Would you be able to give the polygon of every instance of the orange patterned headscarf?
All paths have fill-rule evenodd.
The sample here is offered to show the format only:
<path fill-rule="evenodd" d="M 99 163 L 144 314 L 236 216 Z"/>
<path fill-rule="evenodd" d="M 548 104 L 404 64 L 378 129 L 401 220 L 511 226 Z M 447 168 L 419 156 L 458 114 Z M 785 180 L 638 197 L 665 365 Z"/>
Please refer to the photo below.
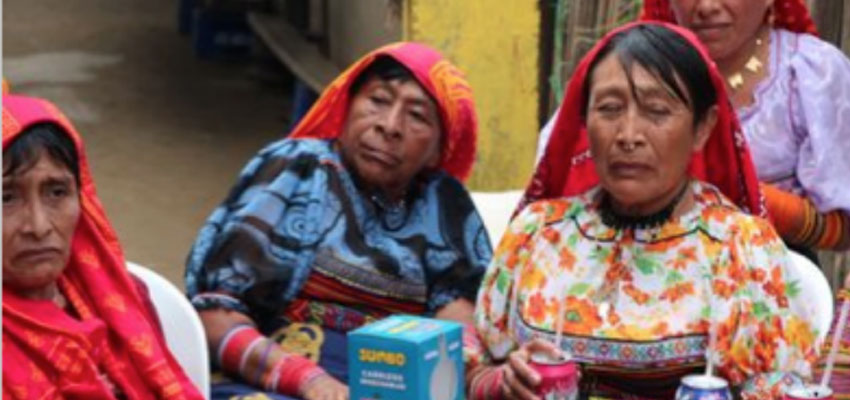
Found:
<path fill-rule="evenodd" d="M 804 0 L 775 0 L 773 5 L 774 27 L 780 28 L 799 33 L 806 33 L 818 35 L 817 29 L 812 19 Z M 660 21 L 673 23 L 677 22 L 670 6 L 670 0 L 644 0 L 644 4 L 640 19 L 645 21 L 648 20 Z"/>
<path fill-rule="evenodd" d="M 425 45 L 411 42 L 401 42 L 382 47 L 366 55 L 351 66 L 331 83 L 325 90 L 315 104 L 289 135 L 293 138 L 317 138 L 328 139 L 338 137 L 341 133 L 350 103 L 349 88 L 359 75 L 379 57 L 386 56 L 392 58 L 406 67 L 418 82 L 436 102 L 439 109 L 443 131 L 440 167 L 459 180 L 464 181 L 471 173 L 476 149 L 477 121 L 472 91 L 462 72 L 435 50 Z"/>
<path fill-rule="evenodd" d="M 71 256 L 57 283 L 80 318 L 73 318 L 50 301 L 26 299 L 4 286 L 2 302 L 3 399 L 49 399 L 66 398 L 113 399 L 112 391 L 100 375 L 104 374 L 130 399 L 202 399 L 201 395 L 189 380 L 168 350 L 164 339 L 158 329 L 155 314 L 147 308 L 125 267 L 124 257 L 116 236 L 97 197 L 81 139 L 65 116 L 52 104 L 44 100 L 14 95 L 2 95 L 2 142 L 4 150 L 32 125 L 44 123 L 54 124 L 68 134 L 75 144 L 78 156 L 80 179 L 80 216 L 71 245 Z"/>

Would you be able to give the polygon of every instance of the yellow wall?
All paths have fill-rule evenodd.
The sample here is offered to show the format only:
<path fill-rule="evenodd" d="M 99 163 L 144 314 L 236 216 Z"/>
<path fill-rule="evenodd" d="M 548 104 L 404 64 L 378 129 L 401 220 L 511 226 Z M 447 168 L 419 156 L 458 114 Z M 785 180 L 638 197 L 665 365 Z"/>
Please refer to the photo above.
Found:
<path fill-rule="evenodd" d="M 420 41 L 434 46 L 466 73 L 474 92 L 479 120 L 478 154 L 473 176 L 468 183 L 473 190 L 499 190 L 520 188 L 525 186 L 532 170 L 539 125 L 537 121 L 538 103 L 538 63 L 540 19 L 538 1 L 446 0 L 406 0 L 403 25 L 405 39 Z"/>

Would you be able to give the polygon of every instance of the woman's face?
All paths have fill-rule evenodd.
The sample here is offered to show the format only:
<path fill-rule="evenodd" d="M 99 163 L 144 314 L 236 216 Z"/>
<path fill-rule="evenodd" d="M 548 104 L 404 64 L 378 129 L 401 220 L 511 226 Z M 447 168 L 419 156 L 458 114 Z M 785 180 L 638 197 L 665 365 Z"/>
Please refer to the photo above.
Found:
<path fill-rule="evenodd" d="M 342 155 L 346 162 L 366 184 L 378 188 L 393 199 L 402 195 L 414 177 L 425 168 L 435 168 L 439 164 L 441 128 L 439 113 L 436 104 L 419 84 L 413 80 L 397 80 L 384 81 L 376 76 L 367 81 L 353 97 L 339 142 Z"/>
<path fill-rule="evenodd" d="M 64 165 L 50 157 L 46 151 L 42 151 L 34 165 L 28 168 L 24 167 L 7 176 L 4 164 L 3 187 L 3 256 L 3 284 L 21 292 L 37 291 L 55 282 L 68 262 L 73 234 L 76 227 L 80 211 L 78 191 L 74 176 Z"/>
<path fill-rule="evenodd" d="M 703 122 L 694 127 L 693 114 L 689 106 L 680 101 L 662 82 L 637 63 L 633 64 L 631 76 L 634 87 L 634 96 L 625 70 L 616 55 L 612 53 L 599 62 L 591 73 L 588 108 L 586 119 L 592 154 L 602 185 L 617 203 L 638 212 L 645 210 L 655 211 L 665 205 L 675 194 L 687 175 L 687 169 L 693 153 L 700 150 L 708 137 L 716 119 L 716 109 L 712 108 Z"/>
<path fill-rule="evenodd" d="M 741 48 L 751 40 L 765 21 L 765 15 L 774 0 L 672 0 L 671 5 L 678 23 L 694 31 L 699 38 L 707 47 L 712 58 L 717 61 L 723 60 L 738 52 Z"/>

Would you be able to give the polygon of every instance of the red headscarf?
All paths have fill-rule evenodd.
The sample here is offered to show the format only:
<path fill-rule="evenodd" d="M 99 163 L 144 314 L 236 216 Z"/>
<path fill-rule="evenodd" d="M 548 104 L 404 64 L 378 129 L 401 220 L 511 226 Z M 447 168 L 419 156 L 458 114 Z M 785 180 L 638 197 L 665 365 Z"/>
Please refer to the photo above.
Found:
<path fill-rule="evenodd" d="M 780 28 L 799 33 L 806 33 L 818 35 L 817 29 L 812 19 L 804 0 L 775 0 L 773 5 L 774 27 Z M 651 20 L 675 23 L 677 22 L 670 6 L 670 0 L 644 0 L 644 4 L 640 19 L 644 21 Z"/>
<path fill-rule="evenodd" d="M 672 24 L 656 22 L 637 22 L 620 27 L 610 32 L 582 59 L 568 85 L 567 92 L 549 143 L 520 204 L 520 209 L 531 202 L 542 199 L 578 195 L 598 185 L 599 180 L 589 149 L 589 140 L 581 111 L 585 102 L 583 87 L 591 64 L 603 47 L 617 34 L 641 24 L 656 24 L 661 25 L 681 35 L 696 48 L 709 68 L 711 79 L 717 93 L 718 120 L 702 152 L 693 157 L 690 168 L 691 175 L 697 179 L 713 184 L 738 205 L 754 214 L 763 215 L 763 209 L 755 170 L 735 113 L 728 100 L 722 77 L 709 57 L 707 51 L 692 32 Z"/>
<path fill-rule="evenodd" d="M 333 81 L 289 136 L 293 138 L 335 138 L 340 135 L 350 103 L 349 88 L 363 70 L 379 57 L 388 56 L 405 66 L 413 75 L 418 82 L 436 102 L 439 109 L 443 130 L 441 160 L 441 167 L 449 174 L 462 181 L 468 177 L 472 169 L 476 148 L 477 120 L 472 91 L 462 72 L 444 58 L 435 50 L 425 45 L 411 42 L 401 42 L 382 47 L 368 54 L 355 63 Z"/>
<path fill-rule="evenodd" d="M 42 399 L 65 398 L 112 399 L 112 392 L 99 376 L 102 372 L 125 393 L 128 399 L 202 399 L 200 395 L 167 349 L 165 341 L 158 329 L 155 315 L 144 303 L 125 267 L 124 257 L 116 236 L 97 197 L 81 139 L 70 123 L 54 105 L 43 100 L 13 95 L 2 95 L 2 142 L 4 150 L 31 125 L 41 123 L 55 124 L 68 134 L 75 144 L 79 159 L 80 187 L 80 215 L 71 245 L 71 256 L 57 283 L 80 318 L 73 318 L 50 301 L 25 299 L 4 286 L 2 302 L 3 316 L 3 397 L 14 399 Z"/>

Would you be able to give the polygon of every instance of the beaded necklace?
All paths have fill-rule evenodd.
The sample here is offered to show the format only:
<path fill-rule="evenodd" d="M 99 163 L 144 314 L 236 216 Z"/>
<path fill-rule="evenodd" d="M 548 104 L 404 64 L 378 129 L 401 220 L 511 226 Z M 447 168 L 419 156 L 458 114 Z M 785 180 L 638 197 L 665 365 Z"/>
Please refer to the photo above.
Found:
<path fill-rule="evenodd" d="M 676 207 L 683 197 L 690 184 L 685 183 L 670 203 L 657 212 L 648 215 L 634 216 L 623 215 L 618 213 L 613 208 L 610 196 L 606 191 L 602 198 L 599 207 L 602 222 L 607 226 L 618 230 L 631 229 L 642 229 L 653 228 L 661 226 L 670 219 Z"/>

